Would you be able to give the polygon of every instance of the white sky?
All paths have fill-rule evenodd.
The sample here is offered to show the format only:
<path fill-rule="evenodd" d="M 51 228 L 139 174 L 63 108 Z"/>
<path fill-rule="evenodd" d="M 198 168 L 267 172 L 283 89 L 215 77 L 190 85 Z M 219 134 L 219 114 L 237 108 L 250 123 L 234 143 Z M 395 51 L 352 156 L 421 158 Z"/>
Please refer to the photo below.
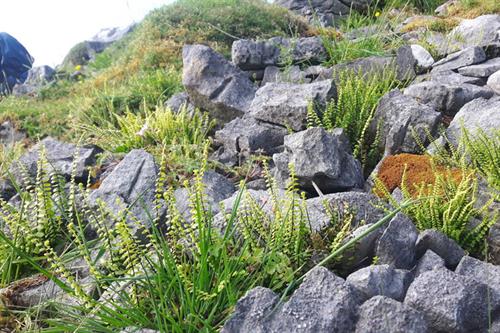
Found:
<path fill-rule="evenodd" d="M 151 10 L 165 4 L 173 2 L 173 0 L 0 0 L 0 32 L 7 32 L 21 42 L 35 59 L 35 66 L 48 64 L 53 67 L 61 62 L 72 46 L 95 35 L 100 29 L 118 26 L 122 27 L 134 22 L 138 22 Z"/>

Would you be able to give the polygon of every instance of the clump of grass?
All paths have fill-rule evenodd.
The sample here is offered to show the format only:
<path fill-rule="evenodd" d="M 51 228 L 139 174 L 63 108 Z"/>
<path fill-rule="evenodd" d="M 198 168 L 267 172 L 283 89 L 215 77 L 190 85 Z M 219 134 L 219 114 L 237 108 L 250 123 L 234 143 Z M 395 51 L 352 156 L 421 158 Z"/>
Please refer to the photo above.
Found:
<path fill-rule="evenodd" d="M 437 17 L 422 17 L 411 21 L 410 23 L 403 27 L 402 31 L 407 32 L 416 30 L 424 28 L 428 31 L 431 31 L 443 33 L 448 33 L 460 23 L 460 20 L 454 17 L 447 17 L 443 18 Z"/>
<path fill-rule="evenodd" d="M 110 120 L 103 119 L 93 124 L 88 120 L 86 125 L 82 125 L 81 131 L 86 134 L 88 139 L 109 151 L 119 153 L 126 153 L 135 148 L 144 148 L 159 156 L 163 153 L 167 155 L 167 161 L 172 171 L 184 173 L 191 172 L 200 165 L 203 149 L 209 133 L 216 123 L 208 118 L 208 114 L 197 111 L 190 113 L 185 108 L 176 113 L 166 107 L 158 107 L 152 110 L 144 104 L 142 113 L 127 111 L 123 114 L 112 113 L 108 116 Z"/>
<path fill-rule="evenodd" d="M 491 14 L 498 14 L 500 11 L 500 3 L 495 0 L 459 0 L 455 5 L 450 6 L 447 14 L 449 16 L 454 16 L 471 19 L 482 15 Z"/>
<path fill-rule="evenodd" d="M 377 140 L 368 143 L 366 131 L 373 118 L 375 110 L 381 97 L 391 90 L 401 85 L 396 79 L 393 71 L 387 70 L 380 74 L 375 74 L 371 76 L 362 75 L 351 71 L 347 71 L 339 73 L 339 83 L 337 86 L 337 99 L 328 103 L 326 108 L 321 114 L 316 112 L 311 104 L 308 113 L 308 127 L 323 127 L 328 130 L 336 128 L 343 128 L 345 131 L 353 147 L 354 156 L 361 160 L 362 164 L 366 170 L 375 165 L 380 157 Z"/>
<path fill-rule="evenodd" d="M 57 209 L 64 209 L 65 205 L 63 192 L 64 190 L 61 186 L 61 179 L 53 172 L 47 173 L 48 163 L 43 149 L 37 167 L 38 171 L 34 182 L 27 175 L 24 180 L 26 187 L 20 194 L 21 204 L 17 207 L 0 199 L 0 214 L 2 222 L 2 230 L 7 230 L 17 248 L 30 255 L 35 257 L 43 254 L 42 246 L 47 242 L 53 245 L 60 234 L 62 218 Z M 22 260 L 8 244 L 0 241 L 0 259 L 2 276 L 0 283 L 4 286 L 22 275 L 26 265 L 20 264 Z"/>
<path fill-rule="evenodd" d="M 21 130 L 25 131 L 28 136 L 32 138 L 50 136 L 63 137 L 68 134 L 69 127 L 67 116 L 70 111 L 69 103 L 70 99 L 66 97 L 61 99 L 50 99 L 45 100 L 20 97 L 9 96 L 4 98 L 0 102 L 0 117 L 4 119 L 10 119 L 16 123 Z"/>
<path fill-rule="evenodd" d="M 16 142 L 12 145 L 8 145 L 2 144 L 0 146 L 0 175 L 6 175 L 9 168 L 12 162 L 18 160 L 22 155 L 25 151 L 25 144 L 21 142 Z"/>
<path fill-rule="evenodd" d="M 446 0 L 391 0 L 386 2 L 386 6 L 392 8 L 399 8 L 409 6 L 426 13 L 432 13 L 439 5 L 443 4 Z"/>
<path fill-rule="evenodd" d="M 127 110 L 132 111 L 139 112 L 142 107 L 152 108 L 163 103 L 166 98 L 181 90 L 181 80 L 180 73 L 172 67 L 160 70 L 151 70 L 130 75 L 126 80 L 120 84 L 108 83 L 101 88 L 93 86 L 96 81 L 90 81 L 83 83 L 81 93 L 87 88 L 89 92 L 83 94 L 76 98 L 76 102 L 72 103 L 73 109 L 71 113 L 73 120 L 77 125 L 82 124 L 91 124 L 98 125 L 107 121 L 114 121 L 114 115 L 124 114 Z"/>

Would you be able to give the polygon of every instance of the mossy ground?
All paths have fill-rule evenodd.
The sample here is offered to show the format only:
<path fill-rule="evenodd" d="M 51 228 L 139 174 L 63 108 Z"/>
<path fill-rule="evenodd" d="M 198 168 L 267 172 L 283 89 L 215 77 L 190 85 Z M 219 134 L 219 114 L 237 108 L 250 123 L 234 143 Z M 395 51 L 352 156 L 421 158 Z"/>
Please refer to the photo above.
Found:
<path fill-rule="evenodd" d="M 386 157 L 382 162 L 377 174 L 378 179 L 383 183 L 389 192 L 401 187 L 404 177 L 404 185 L 409 192 L 416 195 L 422 185 L 433 185 L 436 180 L 436 173 L 445 176 L 449 181 L 460 182 L 463 173 L 461 169 L 457 168 L 448 168 L 435 163 L 430 156 L 426 155 L 404 154 L 399 154 Z M 384 195 L 378 191 L 375 191 L 378 195 Z"/>

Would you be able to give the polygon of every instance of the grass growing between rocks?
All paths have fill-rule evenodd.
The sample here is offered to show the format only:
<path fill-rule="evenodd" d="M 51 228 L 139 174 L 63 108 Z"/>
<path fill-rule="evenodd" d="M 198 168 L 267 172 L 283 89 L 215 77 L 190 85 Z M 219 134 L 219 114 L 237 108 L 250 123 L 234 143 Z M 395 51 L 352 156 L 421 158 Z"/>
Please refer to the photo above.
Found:
<path fill-rule="evenodd" d="M 61 137 L 65 135 L 68 128 L 68 115 L 70 111 L 69 99 L 41 100 L 35 102 L 30 98 L 21 98 L 10 96 L 0 100 L 0 119 L 5 120 L 10 119 L 21 129 L 27 133 L 29 137 L 35 139 L 38 137 L 43 137 L 48 135 Z"/>
<path fill-rule="evenodd" d="M 423 12 L 431 13 L 440 5 L 447 1 L 445 0 L 391 0 L 387 1 L 386 6 L 390 8 L 396 8 L 411 7 Z"/>
<path fill-rule="evenodd" d="M 82 125 L 81 131 L 87 135 L 87 139 L 110 152 L 119 153 L 126 153 L 133 149 L 143 148 L 158 156 L 165 154 L 171 172 L 190 173 L 195 169 L 200 167 L 203 156 L 203 149 L 207 142 L 209 132 L 213 129 L 215 122 L 209 119 L 208 114 L 197 110 L 191 113 L 184 109 L 176 113 L 165 107 L 157 107 L 151 111 L 145 102 L 140 113 L 129 111 L 122 113 L 110 112 L 109 119 L 102 119 L 96 124 L 90 120 L 85 123 L 91 125 Z"/>
<path fill-rule="evenodd" d="M 215 331 L 220 328 L 239 298 L 248 290 L 258 285 L 269 287 L 277 291 L 282 290 L 310 267 L 309 259 L 312 254 L 312 239 L 304 199 L 297 191 L 293 178 L 286 192 L 279 192 L 273 179 L 268 176 L 269 196 L 264 206 L 253 198 L 242 188 L 234 204 L 221 219 L 216 219 L 206 204 L 202 180 L 205 164 L 196 173 L 194 184 L 189 189 L 190 213 L 193 220 L 186 220 L 177 208 L 172 190 L 164 190 L 167 173 L 165 167 L 160 170 L 156 197 L 158 207 L 165 204 L 168 213 L 164 222 L 152 217 L 150 221 L 137 221 L 129 207 L 117 212 L 111 210 L 101 202 L 96 209 L 89 201 L 89 190 L 71 180 L 69 187 L 54 174 L 46 172 L 47 162 L 42 153 L 35 182 L 20 192 L 21 203 L 16 207 L 2 201 L 0 209 L 3 224 L 10 232 L 0 232 L 1 256 L 5 284 L 26 276 L 37 270 L 55 282 L 54 288 L 65 297 L 62 304 L 51 302 L 41 305 L 36 317 L 28 320 L 23 312 L 24 322 L 13 317 L 10 327 L 23 331 L 29 327 L 46 332 L 113 332 L 129 326 L 149 327 L 166 332 L 184 332 Z M 333 227 L 337 232 L 327 246 L 326 251 L 337 251 L 350 233 L 350 220 L 337 220 Z M 3 298 L 8 306 L 9 299 L 24 289 L 4 289 Z M 72 264 L 74 258 L 79 258 L 79 265 Z"/>
<path fill-rule="evenodd" d="M 495 0 L 459 0 L 458 2 L 450 7 L 447 14 L 449 16 L 456 16 L 470 19 L 475 18 L 482 15 L 491 14 L 498 14 L 500 11 L 500 3 Z"/>
<path fill-rule="evenodd" d="M 0 103 L 0 117 L 18 120 L 19 128 L 27 132 L 32 139 L 49 135 L 74 139 L 80 137 L 81 133 L 73 130 L 88 117 L 95 119 L 108 116 L 112 112 L 139 111 L 145 99 L 150 109 L 160 105 L 173 94 L 181 90 L 180 77 L 182 62 L 181 52 L 184 44 L 203 43 L 228 56 L 233 41 L 239 38 L 268 38 L 276 36 L 292 36 L 308 34 L 309 25 L 301 19 L 283 8 L 260 0 L 181 0 L 155 10 L 150 13 L 131 35 L 115 43 L 98 56 L 88 67 L 83 66 L 84 79 L 78 81 L 61 78 L 57 83 L 44 90 L 36 98 L 1 98 Z M 75 68 L 65 68 L 70 74 Z"/>

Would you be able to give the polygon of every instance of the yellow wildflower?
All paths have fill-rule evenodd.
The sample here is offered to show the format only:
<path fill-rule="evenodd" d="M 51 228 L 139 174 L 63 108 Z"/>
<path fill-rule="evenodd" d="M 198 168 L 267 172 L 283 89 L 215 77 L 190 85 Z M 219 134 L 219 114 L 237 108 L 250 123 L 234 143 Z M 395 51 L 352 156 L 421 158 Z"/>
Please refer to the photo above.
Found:
<path fill-rule="evenodd" d="M 380 11 L 376 11 L 375 13 L 375 17 L 378 17 L 382 14 L 381 13 Z"/>

